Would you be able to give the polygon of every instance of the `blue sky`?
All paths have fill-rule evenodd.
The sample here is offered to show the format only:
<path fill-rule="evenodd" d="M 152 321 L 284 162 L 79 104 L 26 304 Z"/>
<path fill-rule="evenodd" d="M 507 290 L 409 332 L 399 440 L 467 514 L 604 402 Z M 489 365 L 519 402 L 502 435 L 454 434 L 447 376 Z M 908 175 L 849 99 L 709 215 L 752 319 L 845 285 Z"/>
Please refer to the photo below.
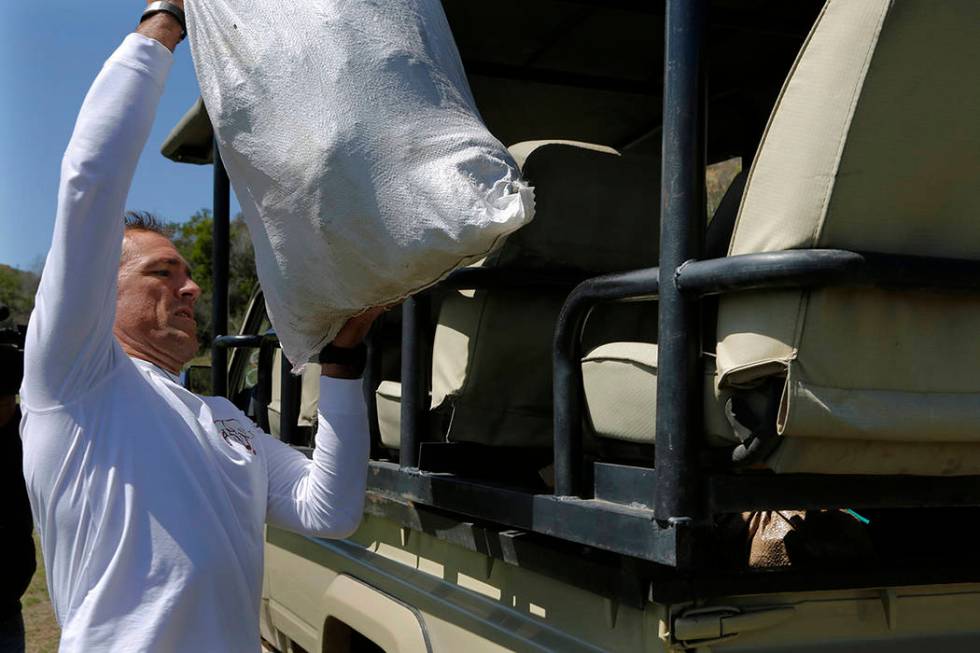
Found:
<path fill-rule="evenodd" d="M 137 0 L 99 0 L 85 3 L 63 0 L 30 0 L 26 2 L 5 2 L 0 27 L 0 263 L 28 269 L 47 253 L 54 221 L 59 165 L 83 97 L 107 57 L 135 25 L 145 4 Z M 178 45 L 174 66 L 153 127 L 135 176 L 126 207 L 152 211 L 169 220 L 184 221 L 199 209 L 211 206 L 211 167 L 172 163 L 159 154 L 159 149 L 168 132 L 199 95 L 187 42 Z M 239 210 L 233 199 L 232 212 Z"/>

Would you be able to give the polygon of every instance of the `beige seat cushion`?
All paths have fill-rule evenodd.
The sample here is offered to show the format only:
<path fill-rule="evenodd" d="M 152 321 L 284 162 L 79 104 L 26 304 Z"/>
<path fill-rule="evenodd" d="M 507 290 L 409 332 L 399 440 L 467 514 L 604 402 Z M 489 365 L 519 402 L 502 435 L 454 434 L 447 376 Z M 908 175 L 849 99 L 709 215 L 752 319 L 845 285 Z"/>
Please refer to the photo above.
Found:
<path fill-rule="evenodd" d="M 980 259 L 980 195 L 976 190 L 980 158 L 980 89 L 967 72 L 980 55 L 980 3 L 964 0 L 936 3 L 929 0 L 829 0 L 818 19 L 782 91 L 751 170 L 729 254 L 823 247 L 929 256 Z M 720 305 L 717 348 L 720 386 L 729 389 L 744 388 L 772 375 L 786 378 L 777 431 L 788 440 L 813 440 L 780 449 L 770 462 L 777 471 L 908 471 L 925 474 L 963 473 L 969 464 L 951 465 L 954 456 L 972 450 L 967 443 L 980 442 L 980 338 L 980 299 L 953 295 L 869 290 L 835 289 L 809 292 L 754 292 L 725 296 Z M 926 457 L 921 442 L 944 443 Z M 838 442 L 824 455 L 814 443 Z M 903 463 L 894 465 L 885 462 L 900 450 Z"/>
<path fill-rule="evenodd" d="M 375 393 L 379 428 L 381 441 L 384 446 L 393 449 L 398 449 L 400 445 L 400 415 L 401 383 L 394 381 L 383 381 L 378 387 Z"/>
<path fill-rule="evenodd" d="M 384 446 L 391 449 L 399 449 L 401 432 L 401 382 L 387 380 L 381 382 L 375 392 L 380 436 L 381 441 Z M 436 409 L 427 415 L 426 431 L 422 435 L 422 441 L 441 441 L 444 437 L 448 423 L 452 416 Z"/>
<path fill-rule="evenodd" d="M 556 320 L 568 291 L 521 290 L 453 291 L 443 301 L 434 338 L 432 391 L 432 406 L 452 415 L 447 439 L 497 445 L 543 447 L 552 446 L 552 377 L 551 349 Z M 659 163 L 656 159 L 621 157 L 608 148 L 586 144 L 542 141 L 511 147 L 536 193 L 536 220 L 510 236 L 483 265 L 547 271 L 574 270 L 593 275 L 655 265 L 658 249 Z M 587 346 L 613 340 L 656 339 L 656 304 L 637 305 L 601 307 L 590 317 L 585 336 Z"/>
<path fill-rule="evenodd" d="M 637 342 L 614 342 L 594 348 L 582 360 L 582 368 L 585 402 L 589 422 L 596 436 L 653 445 L 655 436 L 657 381 L 657 348 L 656 344 Z M 709 358 L 705 367 L 703 426 L 711 442 L 726 442 L 731 436 L 724 409 L 726 398 L 715 395 L 714 366 Z"/>

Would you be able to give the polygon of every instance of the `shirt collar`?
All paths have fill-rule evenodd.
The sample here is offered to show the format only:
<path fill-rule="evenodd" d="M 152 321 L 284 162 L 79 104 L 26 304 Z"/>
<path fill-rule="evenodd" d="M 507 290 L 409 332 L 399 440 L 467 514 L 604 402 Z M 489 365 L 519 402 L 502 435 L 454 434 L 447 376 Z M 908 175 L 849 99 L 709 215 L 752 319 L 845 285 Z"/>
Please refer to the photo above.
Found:
<path fill-rule="evenodd" d="M 131 360 L 140 368 L 156 375 L 162 376 L 179 385 L 179 376 L 168 371 L 151 362 L 136 358 L 131 356 Z"/>

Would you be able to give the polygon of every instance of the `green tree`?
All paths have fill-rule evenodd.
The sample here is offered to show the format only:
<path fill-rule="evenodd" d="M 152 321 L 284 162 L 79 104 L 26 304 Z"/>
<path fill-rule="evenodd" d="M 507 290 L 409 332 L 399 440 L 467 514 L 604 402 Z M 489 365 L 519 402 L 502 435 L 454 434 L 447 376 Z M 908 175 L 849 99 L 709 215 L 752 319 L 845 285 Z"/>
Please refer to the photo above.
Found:
<path fill-rule="evenodd" d="M 8 307 L 10 311 L 9 321 L 14 324 L 26 324 L 34 305 L 34 298 L 37 288 L 39 277 L 32 272 L 21 270 L 0 264 L 0 303 Z"/>

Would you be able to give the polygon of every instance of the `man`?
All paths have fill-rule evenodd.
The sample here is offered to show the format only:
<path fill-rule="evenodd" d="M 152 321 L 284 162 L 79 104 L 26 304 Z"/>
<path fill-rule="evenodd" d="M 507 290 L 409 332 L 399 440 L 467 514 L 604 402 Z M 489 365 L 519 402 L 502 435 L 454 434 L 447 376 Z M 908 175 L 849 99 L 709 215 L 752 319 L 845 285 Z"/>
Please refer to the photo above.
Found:
<path fill-rule="evenodd" d="M 0 516 L 0 553 L 4 562 L 0 565 L 0 651 L 7 653 L 23 652 L 25 648 L 23 622 L 20 599 L 29 584 L 35 570 L 35 552 L 32 534 L 33 525 L 22 473 L 22 448 L 19 434 L 20 412 L 16 402 L 16 395 L 22 373 L 22 352 L 17 345 L 17 330 L 0 330 L 0 496 L 2 500 Z M 4 342 L 10 334 L 15 342 Z M 0 315 L 7 310 L 0 304 Z"/>
<path fill-rule="evenodd" d="M 171 242 L 144 220 L 125 230 L 120 218 L 139 154 L 145 143 L 182 29 L 178 15 L 162 11 L 147 17 L 110 57 L 88 93 L 63 160 L 55 231 L 27 336 L 25 380 L 22 387 L 24 468 L 56 615 L 62 626 L 61 651 L 257 651 L 264 523 L 316 536 L 345 537 L 358 526 L 363 505 L 368 449 L 367 418 L 355 365 L 324 364 L 316 447 L 311 460 L 261 432 L 226 399 L 198 397 L 177 384 L 177 374 L 198 348 L 193 308 L 201 290 Z M 372 311 L 348 323 L 333 343 L 336 348 L 353 348 L 361 342 L 377 312 Z"/>

